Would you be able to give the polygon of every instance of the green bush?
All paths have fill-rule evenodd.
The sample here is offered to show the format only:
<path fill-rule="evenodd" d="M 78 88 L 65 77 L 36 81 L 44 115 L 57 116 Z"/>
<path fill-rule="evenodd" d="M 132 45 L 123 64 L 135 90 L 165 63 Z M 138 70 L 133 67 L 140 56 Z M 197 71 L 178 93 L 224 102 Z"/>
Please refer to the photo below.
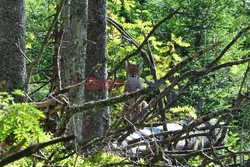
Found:
<path fill-rule="evenodd" d="M 22 94 L 20 90 L 18 90 L 14 92 L 13 91 L 12 95 L 6 92 L 0 92 L 0 130 L 1 128 L 0 135 L 0 141 L 3 141 L 10 137 L 14 144 L 16 144 L 24 140 L 26 141 L 24 145 L 25 146 L 35 142 L 38 142 L 44 139 L 46 135 L 45 134 L 40 126 L 40 120 L 44 118 L 45 118 L 45 116 L 42 111 L 38 110 L 32 105 L 28 103 L 15 103 L 13 100 L 13 94 L 20 96 Z M 8 149 L 8 147 L 5 148 Z"/>

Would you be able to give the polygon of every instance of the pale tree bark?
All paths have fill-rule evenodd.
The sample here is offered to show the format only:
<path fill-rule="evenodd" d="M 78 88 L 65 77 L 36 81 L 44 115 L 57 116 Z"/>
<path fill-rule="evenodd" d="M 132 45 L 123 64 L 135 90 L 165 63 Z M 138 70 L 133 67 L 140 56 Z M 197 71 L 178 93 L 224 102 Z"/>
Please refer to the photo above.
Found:
<path fill-rule="evenodd" d="M 90 0 L 88 6 L 88 30 L 87 28 L 88 43 L 86 56 L 86 60 L 85 73 L 86 77 L 96 77 L 97 79 L 101 79 L 105 82 L 107 78 L 107 62 L 108 60 L 106 52 L 106 0 Z M 109 107 L 105 107 L 97 110 L 91 110 L 84 114 L 83 129 L 84 143 L 92 139 L 100 137 L 105 134 L 109 127 Z M 106 99 L 108 96 L 108 90 L 99 88 L 101 89 L 85 89 L 85 101 L 95 101 L 101 99 Z M 91 71 L 97 64 L 101 64 L 102 65 L 100 69 L 93 73 Z M 91 72 L 91 76 L 88 76 Z"/>
<path fill-rule="evenodd" d="M 15 89 L 23 89 L 24 87 L 26 72 L 25 58 L 23 54 L 25 53 L 25 4 L 24 0 L 0 0 L 0 40 L 0 70 L 1 68 L 0 77 L 0 82 L 5 82 L 5 88 L 7 91 L 11 91 Z"/>
<path fill-rule="evenodd" d="M 70 20 L 70 11 L 71 7 L 70 6 L 71 0 L 66 0 L 64 6 L 62 10 L 62 17 L 61 21 L 66 20 L 67 22 L 66 26 L 63 31 L 64 31 L 61 44 L 60 53 L 57 58 L 57 68 L 60 69 L 61 67 L 61 72 L 59 69 L 57 76 L 58 81 L 57 83 L 61 90 L 64 87 L 68 86 L 67 84 L 69 83 L 65 82 L 61 82 L 60 83 L 61 79 L 65 78 L 67 74 L 68 63 L 68 58 L 70 54 L 71 32 L 70 25 L 71 27 Z"/>
<path fill-rule="evenodd" d="M 62 87 L 64 87 L 78 83 L 85 79 L 85 63 L 86 49 L 87 27 L 87 12 L 88 0 L 71 0 L 71 3 L 69 0 L 70 9 L 65 5 L 64 15 L 66 18 L 70 11 L 70 18 L 64 35 L 61 57 L 60 65 L 61 69 L 60 71 L 62 84 Z M 75 133 L 76 137 L 76 143 L 79 144 L 83 140 L 82 131 L 82 124 L 83 114 L 80 113 L 72 117 L 67 126 L 66 133 Z M 84 103 L 84 86 L 80 86 L 79 88 L 73 89 L 68 92 L 69 105 L 80 105 Z M 68 110 L 65 112 L 68 113 L 72 111 Z"/>

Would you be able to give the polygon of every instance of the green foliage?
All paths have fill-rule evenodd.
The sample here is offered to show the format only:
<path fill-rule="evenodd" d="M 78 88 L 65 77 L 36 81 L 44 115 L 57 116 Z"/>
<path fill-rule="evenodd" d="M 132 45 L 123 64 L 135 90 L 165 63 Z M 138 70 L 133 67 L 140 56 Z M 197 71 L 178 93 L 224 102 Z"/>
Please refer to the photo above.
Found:
<path fill-rule="evenodd" d="M 57 0 L 38 0 L 40 1 L 32 0 L 26 0 L 26 53 L 27 57 L 31 60 L 37 60 L 40 50 L 44 40 L 49 28 L 52 23 L 53 17 L 55 13 L 56 5 L 61 1 Z M 48 79 L 52 77 L 52 60 L 54 49 L 54 38 L 53 35 L 45 49 L 39 64 L 34 70 L 34 74 L 31 79 L 31 83 L 29 92 L 31 93 L 41 87 L 41 89 L 35 93 L 30 96 L 36 101 L 41 100 L 49 93 L 49 85 L 44 84 L 48 81 Z M 27 60 L 27 68 L 30 64 Z"/>
<path fill-rule="evenodd" d="M 111 163 L 119 162 L 125 159 L 117 155 L 109 153 L 100 153 L 87 158 L 83 158 L 80 156 L 75 155 L 68 158 L 67 159 L 62 161 L 61 163 L 66 165 L 69 166 L 74 166 L 76 160 L 76 166 L 79 167 L 93 167 L 100 166 Z M 119 167 L 125 166 L 126 165 L 115 165 Z"/>
<path fill-rule="evenodd" d="M 42 111 L 37 110 L 33 105 L 26 103 L 15 103 L 14 104 L 12 95 L 11 95 L 6 92 L 0 92 L 0 130 L 1 128 L 0 135 L 0 141 L 4 141 L 7 137 L 14 136 L 14 143 L 18 143 L 22 141 L 22 140 L 26 140 L 26 146 L 34 142 L 44 140 L 42 139 L 46 136 L 40 126 L 40 119 L 46 118 L 45 117 Z M 22 95 L 21 91 L 18 90 L 13 93 L 15 94 Z"/>
<path fill-rule="evenodd" d="M 50 140 L 52 136 L 45 134 L 40 126 L 40 120 L 45 118 L 43 112 L 36 109 L 33 105 L 26 103 L 14 103 L 12 95 L 11 95 L 6 92 L 0 92 L 0 141 L 3 141 L 9 137 L 13 137 L 14 146 L 24 140 L 26 141 L 22 148 L 26 147 L 35 142 L 41 142 Z M 60 160 L 68 154 L 63 145 L 59 143 L 57 144 L 46 147 L 42 150 L 45 155 L 50 156 L 54 152 L 53 160 L 55 161 L 55 164 L 65 165 L 68 166 L 74 166 L 75 162 L 77 166 L 86 166 L 93 167 L 104 164 L 109 163 L 113 163 L 124 159 L 114 154 L 104 153 L 95 155 L 89 158 L 83 158 L 82 156 L 78 156 L 74 155 L 62 161 Z M 6 166 L 32 166 L 34 162 L 32 157 L 26 157 L 12 163 Z M 20 90 L 16 90 L 11 94 L 18 95 L 24 95 Z M 37 167 L 45 165 L 43 161 L 38 161 L 40 162 L 35 162 Z M 4 148 L 5 152 L 9 149 L 11 145 L 10 146 Z"/>
<path fill-rule="evenodd" d="M 195 156 L 197 157 L 193 157 L 188 160 L 188 162 L 194 166 L 198 166 L 202 161 L 203 160 L 201 156 Z"/>
<path fill-rule="evenodd" d="M 241 150 L 240 149 L 238 142 L 240 141 L 240 137 L 238 133 L 235 133 L 231 132 L 228 134 L 227 143 L 226 141 L 226 146 L 227 146 L 231 149 L 237 150 Z"/>
<path fill-rule="evenodd" d="M 185 119 L 187 117 L 193 117 L 191 118 L 196 119 L 197 117 L 196 113 L 195 115 L 195 111 L 194 107 L 190 106 L 178 107 L 180 106 L 172 108 L 171 109 L 170 111 L 174 113 L 179 113 L 178 119 L 179 118 L 181 120 Z M 170 119 L 171 121 L 171 118 Z"/>

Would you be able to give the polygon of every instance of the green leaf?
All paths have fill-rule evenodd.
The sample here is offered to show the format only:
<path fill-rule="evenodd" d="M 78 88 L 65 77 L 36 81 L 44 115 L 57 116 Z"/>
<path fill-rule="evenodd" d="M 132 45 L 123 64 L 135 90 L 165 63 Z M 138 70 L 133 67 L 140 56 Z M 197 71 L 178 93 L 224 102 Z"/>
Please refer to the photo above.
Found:
<path fill-rule="evenodd" d="M 237 65 L 233 65 L 230 70 L 232 74 L 237 74 L 239 70 L 238 66 Z"/>
<path fill-rule="evenodd" d="M 174 54 L 172 55 L 174 60 L 177 62 L 181 62 L 182 60 L 182 58 L 178 55 L 176 53 L 172 53 Z"/>
<path fill-rule="evenodd" d="M 177 37 L 172 33 L 171 36 L 172 41 L 173 41 L 178 45 L 182 47 L 188 47 L 191 45 L 188 43 L 186 43 L 182 41 L 182 37 L 175 38 Z"/>
<path fill-rule="evenodd" d="M 11 93 L 14 95 L 24 96 L 23 97 L 26 95 L 21 91 L 23 90 L 18 89 L 16 90 L 15 90 Z"/>

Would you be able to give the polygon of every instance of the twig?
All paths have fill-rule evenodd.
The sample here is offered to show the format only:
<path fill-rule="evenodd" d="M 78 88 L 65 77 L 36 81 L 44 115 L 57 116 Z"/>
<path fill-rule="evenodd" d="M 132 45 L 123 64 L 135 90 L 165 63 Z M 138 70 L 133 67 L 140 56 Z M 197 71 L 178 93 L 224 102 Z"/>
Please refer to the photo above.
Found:
<path fill-rule="evenodd" d="M 206 53 L 211 50 L 215 48 L 221 44 L 223 42 L 219 41 L 206 48 L 202 50 L 197 51 L 194 55 L 186 59 L 179 63 L 166 74 L 163 78 L 163 79 L 167 79 L 168 78 L 176 72 L 182 68 L 188 63 L 189 63 L 195 59 L 201 56 L 205 53 Z"/>
<path fill-rule="evenodd" d="M 28 85 L 29 85 L 32 74 L 34 67 L 38 65 L 41 59 L 46 46 L 47 46 L 47 45 L 52 34 L 54 28 L 58 20 L 59 14 L 61 13 L 63 5 L 65 1 L 66 0 L 61 0 L 61 1 L 54 17 L 54 19 L 51 25 L 43 42 L 37 58 L 36 60 L 31 62 L 29 67 L 27 71 L 27 77 L 25 85 L 26 83 L 26 90 L 25 90 L 27 93 L 28 89 Z"/>
<path fill-rule="evenodd" d="M 203 152 L 207 152 L 211 151 L 211 148 L 204 148 L 201 150 L 181 150 L 167 151 L 163 151 L 167 154 L 172 154 L 181 155 L 185 157 L 193 156 L 199 154 L 202 150 Z M 214 148 L 217 150 L 226 149 L 228 148 L 225 146 L 219 146 Z"/>
<path fill-rule="evenodd" d="M 30 64 L 32 62 L 26 55 L 22 50 L 20 45 L 20 41 L 18 37 L 18 43 L 15 43 L 15 44 L 19 50 L 21 54 L 25 57 L 25 58 Z"/>
<path fill-rule="evenodd" d="M 63 157 L 58 159 L 55 159 L 51 162 L 53 163 L 61 161 L 70 157 L 76 153 L 75 151 Z"/>
<path fill-rule="evenodd" d="M 211 160 L 209 160 L 205 162 L 200 165 L 199 166 L 199 167 L 203 167 L 209 164 L 210 163 L 220 160 L 226 158 L 230 157 L 234 157 L 238 155 L 244 154 L 245 155 L 250 155 L 250 151 L 241 151 L 239 152 L 231 153 L 226 155 L 222 155 L 214 158 Z"/>
<path fill-rule="evenodd" d="M 153 77 L 153 78 L 156 83 L 157 77 L 157 72 L 154 58 L 151 48 L 150 43 L 151 42 L 147 41 L 148 52 L 149 58 L 151 62 L 153 68 L 151 70 Z M 146 36 L 146 34 L 144 33 L 145 38 Z"/>
<path fill-rule="evenodd" d="M 145 164 L 137 162 L 129 161 L 124 161 L 127 159 L 123 160 L 119 162 L 105 164 L 100 167 L 107 167 L 118 166 L 123 165 L 121 166 L 128 165 L 131 166 L 129 165 L 138 166 L 145 166 L 145 167 L 148 165 L 146 164 Z"/>
<path fill-rule="evenodd" d="M 132 43 L 132 44 L 138 48 L 139 46 L 139 45 L 128 32 L 124 30 L 124 28 L 118 23 L 116 21 L 109 17 L 107 17 L 107 21 L 111 24 L 123 35 L 127 38 L 128 38 L 128 41 Z"/>
<path fill-rule="evenodd" d="M 56 35 L 55 42 L 55 47 L 54 52 L 55 52 L 53 60 L 54 68 L 53 80 L 55 80 L 55 85 L 52 84 L 51 87 L 53 89 L 57 87 L 57 85 L 60 91 L 62 88 L 61 74 L 60 63 L 60 53 L 62 45 L 64 35 L 66 30 L 67 24 L 69 20 L 69 16 L 67 15 L 64 16 L 62 16 L 62 22 L 60 26 L 60 30 L 58 33 L 56 28 L 55 31 L 54 29 Z M 65 4 L 66 4 L 64 7 L 66 11 L 69 7 L 67 1 L 68 0 L 65 0 Z"/>
<path fill-rule="evenodd" d="M 237 98 L 233 106 L 234 107 L 239 107 L 242 99 L 243 98 L 242 94 L 242 90 L 246 80 L 248 72 L 250 71 L 250 62 L 249 62 L 246 70 L 242 81 L 241 84 L 238 94 Z"/>
<path fill-rule="evenodd" d="M 41 69 L 39 69 L 33 72 L 33 74 L 36 74 L 40 72 L 51 70 L 52 69 L 47 69 L 53 66 L 51 65 L 49 65 Z"/>
<path fill-rule="evenodd" d="M 51 79 L 50 79 L 47 81 L 41 86 L 32 92 L 33 93 L 28 94 L 28 96 L 30 96 L 38 91 L 47 85 L 51 82 Z"/>

